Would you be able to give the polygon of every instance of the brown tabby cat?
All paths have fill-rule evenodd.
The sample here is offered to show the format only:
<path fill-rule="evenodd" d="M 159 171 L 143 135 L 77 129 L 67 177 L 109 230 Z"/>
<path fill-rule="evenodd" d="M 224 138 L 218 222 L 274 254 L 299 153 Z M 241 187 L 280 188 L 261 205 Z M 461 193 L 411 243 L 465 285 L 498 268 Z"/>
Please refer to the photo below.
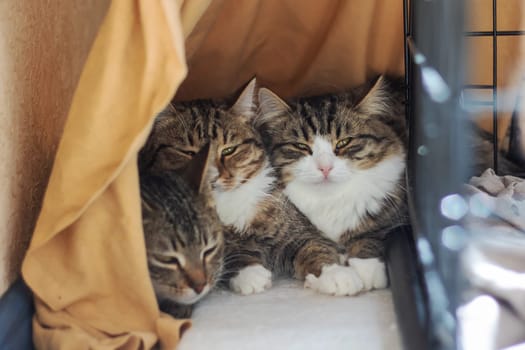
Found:
<path fill-rule="evenodd" d="M 143 221 L 149 272 L 161 310 L 179 318 L 190 317 L 192 306 L 212 289 L 221 275 L 223 256 L 223 228 L 216 214 L 209 191 L 206 176 L 206 161 L 210 146 L 205 146 L 186 167 L 182 176 L 173 172 L 166 172 L 155 175 L 141 173 L 140 179 L 142 203 Z"/>
<path fill-rule="evenodd" d="M 214 119 L 216 114 L 227 113 L 227 110 L 221 101 L 203 100 L 196 101 L 171 103 L 156 117 L 154 125 L 146 143 L 139 153 L 139 170 L 143 173 L 153 173 L 179 169 L 188 163 L 208 140 L 210 121 Z"/>
<path fill-rule="evenodd" d="M 325 238 L 293 204 L 289 202 L 277 186 L 277 179 L 265 152 L 261 138 L 254 126 L 255 110 L 255 82 L 252 80 L 231 108 L 219 102 L 197 101 L 170 107 L 159 119 L 145 152 L 150 154 L 148 162 L 143 162 L 151 169 L 167 167 L 176 168 L 184 164 L 184 159 L 190 159 L 191 155 L 187 151 L 195 152 L 200 145 L 212 139 L 215 161 L 211 166 L 213 193 L 219 218 L 228 228 L 225 232 L 225 277 L 233 290 L 243 294 L 258 293 L 271 286 L 272 274 L 282 274 L 306 280 L 305 286 L 326 294 L 351 295 L 361 291 L 364 285 L 352 267 L 340 265 L 338 245 L 330 239 Z"/>
<path fill-rule="evenodd" d="M 288 104 L 268 89 L 260 88 L 259 96 L 261 114 L 258 123 L 270 153 L 272 162 L 284 187 L 284 193 L 314 225 L 327 237 L 345 246 L 350 265 L 355 267 L 365 285 L 365 289 L 382 288 L 388 284 L 384 264 L 382 260 L 385 236 L 392 228 L 407 222 L 404 180 L 406 150 L 405 146 L 406 140 L 403 90 L 397 81 L 379 77 L 375 81 L 344 93 L 298 99 Z"/>

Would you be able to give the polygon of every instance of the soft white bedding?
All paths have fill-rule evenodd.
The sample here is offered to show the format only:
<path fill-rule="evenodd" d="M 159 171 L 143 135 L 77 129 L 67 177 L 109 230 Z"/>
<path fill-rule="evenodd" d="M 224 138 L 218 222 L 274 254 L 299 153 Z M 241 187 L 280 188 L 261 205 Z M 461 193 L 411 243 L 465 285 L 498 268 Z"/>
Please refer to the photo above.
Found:
<path fill-rule="evenodd" d="M 248 296 L 240 296 L 227 291 L 218 291 L 211 294 L 196 307 L 193 317 L 193 326 L 184 335 L 178 349 L 185 350 L 211 349 L 216 350 L 255 350 L 259 349 L 272 350 L 346 349 L 367 350 L 383 349 L 394 350 L 401 349 L 400 339 L 395 317 L 390 290 L 382 290 L 365 293 L 354 297 L 336 297 L 324 296 L 303 288 L 301 282 L 282 280 L 276 281 L 271 289 L 260 294 Z"/>

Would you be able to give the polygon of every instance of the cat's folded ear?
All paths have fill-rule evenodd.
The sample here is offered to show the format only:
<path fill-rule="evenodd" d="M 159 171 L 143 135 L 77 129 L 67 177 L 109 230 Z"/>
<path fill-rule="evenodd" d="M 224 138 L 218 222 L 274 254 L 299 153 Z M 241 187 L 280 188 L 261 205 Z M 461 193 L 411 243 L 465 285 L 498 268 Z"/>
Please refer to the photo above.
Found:
<path fill-rule="evenodd" d="M 210 143 L 206 143 L 200 150 L 188 163 L 184 168 L 180 170 L 180 174 L 189 185 L 191 189 L 195 191 L 195 193 L 203 193 L 206 189 L 208 185 L 208 166 L 210 162 L 211 153 L 210 150 Z"/>
<path fill-rule="evenodd" d="M 256 115 L 256 100 L 255 102 L 257 84 L 255 76 L 246 86 L 241 93 L 232 107 L 231 110 L 235 115 L 251 119 Z"/>

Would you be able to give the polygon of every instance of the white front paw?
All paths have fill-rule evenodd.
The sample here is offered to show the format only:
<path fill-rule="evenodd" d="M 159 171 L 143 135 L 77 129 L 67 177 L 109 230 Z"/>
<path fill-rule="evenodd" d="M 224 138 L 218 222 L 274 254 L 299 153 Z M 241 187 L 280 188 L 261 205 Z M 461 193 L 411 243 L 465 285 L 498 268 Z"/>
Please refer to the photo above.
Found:
<path fill-rule="evenodd" d="M 370 258 L 366 259 L 354 258 L 349 258 L 348 261 L 349 265 L 352 266 L 359 275 L 364 284 L 364 290 L 380 289 L 388 287 L 388 280 L 386 272 L 386 268 L 385 263 L 378 258 Z"/>
<path fill-rule="evenodd" d="M 308 274 L 306 277 L 304 287 L 312 289 L 320 293 L 338 296 L 350 295 L 354 295 L 360 292 L 363 288 L 363 283 L 357 273 L 352 267 L 333 264 L 334 265 L 324 266 L 319 277 L 317 277 L 312 274 Z"/>
<path fill-rule="evenodd" d="M 260 264 L 256 264 L 245 267 L 239 271 L 238 275 L 230 280 L 230 286 L 232 290 L 243 295 L 248 295 L 252 294 L 259 293 L 271 287 L 272 283 L 272 273 L 261 265 Z"/>

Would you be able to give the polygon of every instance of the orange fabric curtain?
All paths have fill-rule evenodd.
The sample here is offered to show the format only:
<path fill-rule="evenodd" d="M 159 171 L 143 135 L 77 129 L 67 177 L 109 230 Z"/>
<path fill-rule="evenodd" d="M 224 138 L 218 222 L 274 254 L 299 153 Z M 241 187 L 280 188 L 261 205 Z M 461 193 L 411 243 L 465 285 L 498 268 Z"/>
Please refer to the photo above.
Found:
<path fill-rule="evenodd" d="M 213 2 L 187 40 L 186 45 L 187 57 L 190 74 L 178 91 L 177 99 L 182 100 L 206 97 L 224 97 L 234 92 L 256 74 L 260 82 L 284 96 L 307 95 L 339 90 L 359 84 L 374 75 L 386 72 L 400 75 L 404 72 L 403 21 L 402 0 L 338 1 L 292 0 L 228 0 Z"/>

